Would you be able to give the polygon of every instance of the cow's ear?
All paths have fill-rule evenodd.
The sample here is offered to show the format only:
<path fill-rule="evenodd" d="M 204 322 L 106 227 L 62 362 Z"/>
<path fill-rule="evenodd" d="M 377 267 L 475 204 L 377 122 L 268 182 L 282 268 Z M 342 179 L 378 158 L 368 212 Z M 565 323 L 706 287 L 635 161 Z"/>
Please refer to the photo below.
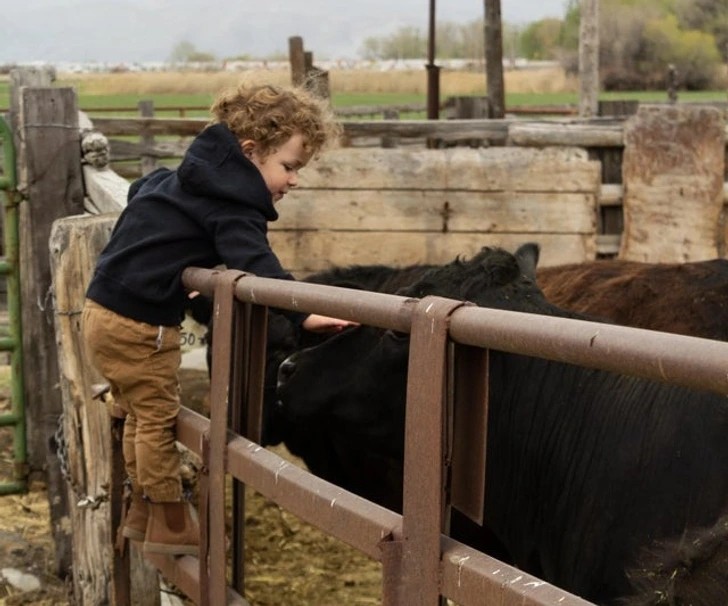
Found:
<path fill-rule="evenodd" d="M 521 245 L 516 251 L 515 255 L 522 273 L 535 280 L 536 274 L 536 268 L 539 260 L 540 250 L 540 246 L 536 243 L 531 242 Z"/>

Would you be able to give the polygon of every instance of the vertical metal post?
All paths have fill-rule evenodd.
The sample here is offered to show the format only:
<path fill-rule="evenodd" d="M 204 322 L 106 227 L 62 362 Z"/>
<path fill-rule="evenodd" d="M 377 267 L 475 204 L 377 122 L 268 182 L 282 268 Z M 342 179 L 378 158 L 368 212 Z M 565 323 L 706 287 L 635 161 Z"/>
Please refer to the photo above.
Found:
<path fill-rule="evenodd" d="M 435 26 L 436 22 L 435 11 L 436 0 L 430 0 L 429 17 L 428 58 L 428 62 L 426 66 L 427 76 L 427 119 L 439 119 L 439 66 L 435 65 L 436 31 Z"/>
<path fill-rule="evenodd" d="M 233 351 L 231 375 L 232 381 L 230 392 L 231 412 L 231 427 L 236 434 L 242 435 L 257 443 L 261 442 L 265 363 L 265 354 L 267 342 L 267 307 L 248 303 L 243 305 L 244 313 L 237 314 Z M 232 484 L 232 586 L 239 594 L 244 595 L 245 583 L 244 559 L 245 551 L 245 484 L 233 477 Z"/>
<path fill-rule="evenodd" d="M 415 307 L 412 318 L 405 430 L 405 448 L 402 527 L 403 543 L 398 603 L 422 606 L 437 606 L 440 602 L 439 570 L 440 566 L 440 536 L 445 524 L 446 486 L 445 435 L 450 424 L 446 412 L 450 360 L 448 354 L 448 321 L 450 313 L 465 303 L 438 297 L 425 297 Z"/>
<path fill-rule="evenodd" d="M 11 412 L 0 416 L 0 426 L 14 425 L 13 441 L 14 475 L 13 481 L 0 485 L 0 495 L 26 491 L 27 475 L 27 452 L 24 395 L 23 370 L 21 304 L 19 270 L 19 205 L 22 198 L 16 188 L 16 159 L 12 134 L 6 121 L 0 117 L 0 137 L 3 141 L 3 173 L 0 177 L 0 189 L 4 189 L 3 206 L 3 230 L 5 257 L 0 260 L 0 274 L 6 275 L 8 316 L 9 320 L 8 336 L 0 338 L 0 351 L 10 351 L 11 383 Z"/>
<path fill-rule="evenodd" d="M 214 305 L 213 351 L 211 381 L 209 451 L 209 491 L 207 498 L 208 519 L 201 519 L 201 524 L 209 526 L 208 542 L 202 540 L 206 533 L 201 532 L 200 557 L 201 604 L 215 605 L 226 603 L 227 582 L 226 577 L 225 532 L 225 484 L 229 397 L 230 393 L 235 306 L 234 292 L 235 282 L 246 274 L 240 271 L 228 270 L 218 275 L 215 288 Z M 233 385 L 232 391 L 237 391 L 238 387 Z"/>

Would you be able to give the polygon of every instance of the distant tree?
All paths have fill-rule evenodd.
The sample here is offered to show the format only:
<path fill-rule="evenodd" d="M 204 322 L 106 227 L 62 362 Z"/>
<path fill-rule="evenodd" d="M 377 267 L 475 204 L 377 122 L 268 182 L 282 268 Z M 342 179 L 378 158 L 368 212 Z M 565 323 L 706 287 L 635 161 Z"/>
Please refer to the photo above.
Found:
<path fill-rule="evenodd" d="M 247 53 L 226 57 L 223 59 L 226 61 L 250 61 L 255 59 L 254 57 Z"/>
<path fill-rule="evenodd" d="M 724 0 L 601 0 L 600 25 L 600 74 L 603 88 L 610 90 L 636 90 L 663 86 L 669 63 L 678 69 L 681 83 L 688 88 L 703 88 L 717 85 L 720 54 L 716 36 L 707 25 L 700 28 L 692 27 L 692 23 L 712 23 L 712 31 L 721 31 L 719 15 L 728 14 L 728 3 Z M 572 74 L 578 71 L 578 49 L 579 0 L 569 0 L 559 40 L 562 65 Z"/>
<path fill-rule="evenodd" d="M 480 18 L 465 24 L 460 24 L 452 22 L 443 22 L 437 25 L 436 32 L 437 57 L 452 59 L 476 59 L 484 56 L 484 20 Z"/>
<path fill-rule="evenodd" d="M 580 0 L 569 0 L 566 7 L 566 11 L 560 32 L 557 54 L 562 65 L 567 73 L 577 75 L 578 71 L 579 28 L 580 18 Z"/>
<path fill-rule="evenodd" d="M 567 4 L 566 11 L 560 34 L 559 45 L 563 50 L 574 51 L 578 51 L 579 41 L 580 0 L 569 0 Z"/>
<path fill-rule="evenodd" d="M 460 26 L 460 32 L 462 53 L 461 58 L 472 59 L 484 59 L 484 18 L 479 18 Z M 504 55 L 506 51 L 505 44 L 505 30 L 504 33 Z"/>
<path fill-rule="evenodd" d="M 391 35 L 383 39 L 381 51 L 384 59 L 414 59 L 426 56 L 427 38 L 417 27 L 406 26 L 401 28 Z"/>
<path fill-rule="evenodd" d="M 696 30 L 681 30 L 676 15 L 668 15 L 662 19 L 649 21 L 645 30 L 646 53 L 653 58 L 653 65 L 658 69 L 662 68 L 662 76 L 666 72 L 667 66 L 671 64 L 677 69 L 679 81 L 688 89 L 702 89 L 710 87 L 717 81 L 718 69 L 721 64 L 721 57 L 712 34 Z"/>
<path fill-rule="evenodd" d="M 520 47 L 523 57 L 534 60 L 539 60 L 554 59 L 558 58 L 559 42 L 562 35 L 563 20 L 552 18 L 547 18 L 532 23 L 525 28 L 521 34 L 520 39 Z"/>
<path fill-rule="evenodd" d="M 183 63 L 188 62 L 190 55 L 196 52 L 196 47 L 190 42 L 185 40 L 178 43 L 173 49 L 169 58 L 172 63 Z"/>
<path fill-rule="evenodd" d="M 436 29 L 436 45 L 437 57 L 449 59 L 458 58 L 466 59 L 481 58 L 484 53 L 484 37 L 483 19 L 478 19 L 463 25 L 451 22 L 439 22 Z M 427 53 L 428 35 L 417 28 L 404 26 L 389 36 L 379 37 L 369 37 L 365 39 L 359 52 L 361 57 L 368 60 L 383 59 L 403 59 L 424 58 Z"/>
<path fill-rule="evenodd" d="M 728 2 L 724 0 L 675 0 L 675 13 L 681 26 L 686 29 L 698 30 L 712 34 L 723 61 L 728 62 Z"/>
<path fill-rule="evenodd" d="M 426 55 L 427 40 L 417 27 L 403 27 L 392 34 L 384 37 L 370 37 L 365 39 L 360 53 L 367 59 L 371 60 L 380 59 L 406 59 L 421 58 Z"/>
<path fill-rule="evenodd" d="M 381 38 L 375 37 L 367 37 L 363 42 L 359 53 L 362 58 L 366 60 L 374 60 L 382 58 L 382 42 Z"/>
<path fill-rule="evenodd" d="M 199 51 L 191 54 L 188 59 L 189 62 L 195 62 L 199 63 L 210 62 L 215 62 L 217 59 L 216 55 L 212 54 L 213 53 Z"/>
<path fill-rule="evenodd" d="M 526 53 L 523 51 L 522 36 L 524 30 L 521 26 L 503 23 L 503 54 L 504 60 L 508 60 L 513 64 L 517 58 L 526 56 Z M 483 36 L 482 33 L 483 28 L 481 23 L 481 45 Z"/>
<path fill-rule="evenodd" d="M 728 61 L 728 0 L 600 0 L 599 34 L 600 44 L 600 76 L 603 88 L 624 90 L 663 86 L 668 64 L 673 64 L 678 69 L 682 85 L 692 88 L 720 85 L 718 71 L 720 60 Z M 581 0 L 567 0 L 563 19 L 543 19 L 519 28 L 503 23 L 503 42 L 504 58 L 558 59 L 569 73 L 578 73 L 580 10 Z M 484 55 L 485 32 L 482 18 L 466 24 L 443 22 L 437 25 L 437 57 L 441 59 L 452 58 L 482 59 Z M 368 59 L 424 58 L 427 50 L 427 36 L 416 28 L 404 27 L 388 36 L 366 38 L 359 54 Z"/>
<path fill-rule="evenodd" d="M 659 19 L 665 12 L 655 1 L 651 4 L 646 3 L 641 5 L 610 0 L 602 0 L 607 3 L 600 16 L 600 35 L 602 42 L 600 50 L 600 68 L 603 87 L 608 90 L 615 89 L 630 90 L 644 88 L 648 83 L 644 81 L 646 73 L 650 73 L 650 87 L 657 85 L 655 76 L 659 70 L 647 50 L 644 32 L 648 22 L 654 19 Z"/>
<path fill-rule="evenodd" d="M 175 46 L 170 56 L 170 61 L 174 63 L 212 62 L 216 60 L 216 56 L 211 53 L 200 51 L 189 41 L 182 41 Z"/>

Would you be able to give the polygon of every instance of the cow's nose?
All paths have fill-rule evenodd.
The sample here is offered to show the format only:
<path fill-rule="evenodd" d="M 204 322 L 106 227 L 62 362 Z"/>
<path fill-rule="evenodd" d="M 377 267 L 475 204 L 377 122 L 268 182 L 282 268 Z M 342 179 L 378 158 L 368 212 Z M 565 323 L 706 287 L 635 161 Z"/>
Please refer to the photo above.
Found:
<path fill-rule="evenodd" d="M 294 374 L 296 367 L 296 363 L 290 358 L 288 358 L 280 364 L 278 372 L 278 384 L 284 383 L 288 379 Z"/>

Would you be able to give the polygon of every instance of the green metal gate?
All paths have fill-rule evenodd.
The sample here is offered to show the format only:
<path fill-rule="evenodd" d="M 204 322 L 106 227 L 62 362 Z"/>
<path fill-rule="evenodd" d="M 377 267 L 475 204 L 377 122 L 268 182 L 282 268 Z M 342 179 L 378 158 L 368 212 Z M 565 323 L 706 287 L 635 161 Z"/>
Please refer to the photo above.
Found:
<path fill-rule="evenodd" d="M 10 352 L 10 410 L 0 414 L 0 427 L 12 427 L 13 447 L 13 476 L 11 480 L 0 484 L 0 495 L 22 492 L 26 490 L 27 476 L 27 460 L 26 433 L 22 360 L 22 344 L 19 263 L 19 204 L 22 198 L 16 188 L 16 164 L 12 133 L 6 121 L 0 116 L 0 135 L 3 163 L 0 178 L 0 190 L 3 190 L 3 240 L 5 255 L 0 258 L 0 275 L 6 277 L 7 291 L 7 322 L 0 324 L 0 351 Z"/>

